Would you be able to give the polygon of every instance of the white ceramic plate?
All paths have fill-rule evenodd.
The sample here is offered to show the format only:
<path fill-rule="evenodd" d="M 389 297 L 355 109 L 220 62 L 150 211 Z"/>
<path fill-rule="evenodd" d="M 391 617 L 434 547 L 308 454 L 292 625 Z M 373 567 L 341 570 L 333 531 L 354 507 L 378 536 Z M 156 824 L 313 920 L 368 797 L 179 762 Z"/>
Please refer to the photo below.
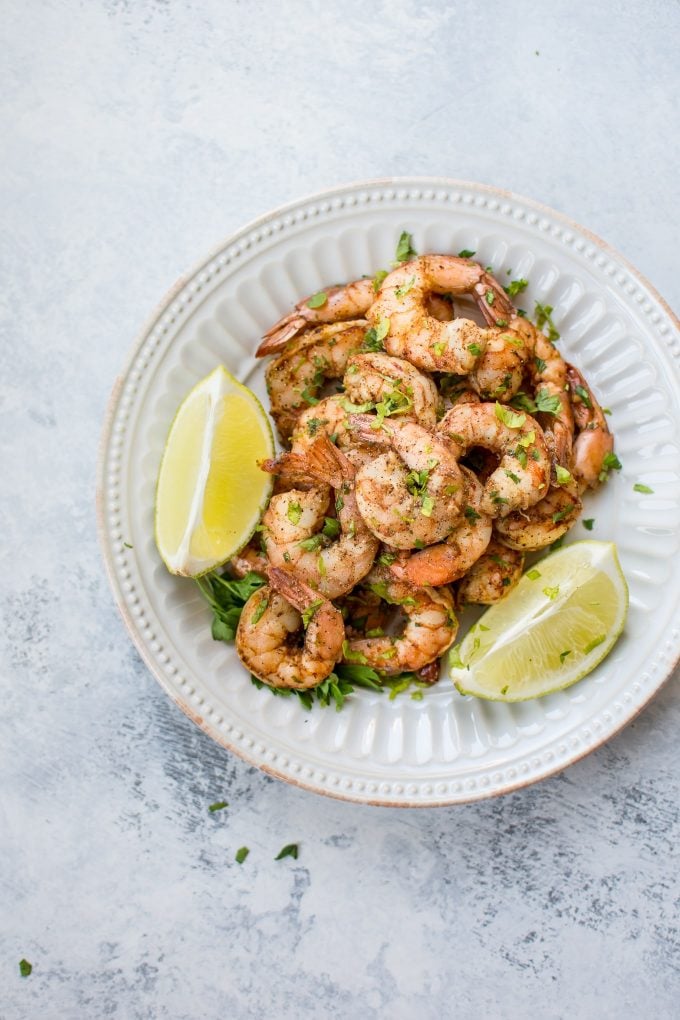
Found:
<path fill-rule="evenodd" d="M 361 802 L 408 806 L 459 803 L 506 792 L 560 770 L 606 740 L 638 712 L 669 675 L 680 651 L 678 616 L 680 509 L 680 346 L 675 319 L 654 290 L 616 253 L 579 226 L 537 203 L 486 186 L 439 179 L 392 179 L 346 186 L 277 209 L 233 235 L 170 293 L 143 333 L 113 391 L 103 437 L 99 471 L 99 523 L 105 558 L 115 597 L 137 648 L 169 696 L 216 741 L 273 775 L 315 791 Z M 592 535 L 577 524 L 568 537 L 615 540 L 630 589 L 630 611 L 625 633 L 607 659 L 584 681 L 561 693 L 517 705 L 494 704 L 460 696 L 445 678 L 420 701 L 359 691 L 340 712 L 318 706 L 306 713 L 295 698 L 282 699 L 254 687 L 231 646 L 211 640 L 209 611 L 192 582 L 170 577 L 159 560 L 153 537 L 154 488 L 161 452 L 175 409 L 191 387 L 220 362 L 264 399 L 263 365 L 252 355 L 263 332 L 301 297 L 336 281 L 353 279 L 390 265 L 402 229 L 411 230 L 418 252 L 454 252 L 469 248 L 503 280 L 508 270 L 531 281 L 521 303 L 531 311 L 536 300 L 553 305 L 562 353 L 583 370 L 604 405 L 612 409 L 611 423 L 624 469 L 587 501 L 584 516 L 597 519 Z M 653 496 L 634 492 L 635 481 L 654 488 Z"/>

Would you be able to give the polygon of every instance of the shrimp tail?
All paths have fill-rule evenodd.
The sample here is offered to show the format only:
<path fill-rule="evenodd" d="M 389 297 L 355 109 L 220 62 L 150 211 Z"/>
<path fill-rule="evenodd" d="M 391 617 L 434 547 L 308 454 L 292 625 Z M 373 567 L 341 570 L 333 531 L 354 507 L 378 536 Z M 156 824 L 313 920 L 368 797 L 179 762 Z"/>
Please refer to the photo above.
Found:
<path fill-rule="evenodd" d="M 269 474 L 280 475 L 284 474 L 288 475 L 304 477 L 308 474 L 306 460 L 302 455 L 290 452 L 285 452 L 274 458 L 265 459 L 259 462 L 259 466 L 261 470 Z"/>
<path fill-rule="evenodd" d="M 318 592 L 313 589 L 293 573 L 282 568 L 270 567 L 268 573 L 271 586 L 299 611 L 303 610 L 320 597 Z"/>
<path fill-rule="evenodd" d="M 265 334 L 255 353 L 258 358 L 279 352 L 285 345 L 289 341 L 296 337 L 308 324 L 305 318 L 294 311 L 283 317 Z"/>
<path fill-rule="evenodd" d="M 340 488 L 343 482 L 354 478 L 355 468 L 351 462 L 330 440 L 327 436 L 323 435 L 316 439 L 302 459 L 305 463 L 309 472 L 322 481 L 326 482 L 336 489 Z"/>
<path fill-rule="evenodd" d="M 349 416 L 349 425 L 356 438 L 361 442 L 374 445 L 387 446 L 391 445 L 388 432 L 388 428 L 383 422 L 382 426 L 378 425 L 378 419 L 375 415 L 355 413 Z"/>
<path fill-rule="evenodd" d="M 497 326 L 501 324 L 508 326 L 511 320 L 516 317 L 516 310 L 500 284 L 489 273 L 485 272 L 481 280 L 475 287 L 475 300 L 484 318 L 489 326 Z"/>

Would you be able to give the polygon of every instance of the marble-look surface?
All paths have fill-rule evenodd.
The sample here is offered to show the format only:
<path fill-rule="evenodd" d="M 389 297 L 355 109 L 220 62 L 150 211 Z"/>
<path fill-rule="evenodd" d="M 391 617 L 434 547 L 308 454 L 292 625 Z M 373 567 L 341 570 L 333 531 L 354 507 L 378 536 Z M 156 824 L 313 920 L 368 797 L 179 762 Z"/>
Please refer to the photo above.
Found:
<path fill-rule="evenodd" d="M 566 212 L 618 247 L 677 307 L 677 4 L 551 3 L 261 2 L 7 2 L 3 5 L 1 306 L 0 449 L 2 453 L 0 839 L 0 1017 L 5 1018 L 392 1018 L 671 1018 L 680 995 L 677 871 L 680 697 L 673 681 L 623 734 L 566 773 L 506 798 L 456 809 L 409 812 L 365 808 L 324 799 L 270 780 L 212 744 L 168 700 L 129 644 L 102 572 L 94 525 L 94 478 L 98 433 L 111 384 L 139 327 L 174 280 L 232 229 L 284 200 L 350 179 L 396 173 L 442 174 L 506 186 Z M 283 843 L 300 841 L 300 859 L 272 860 Z M 211 816 L 207 805 L 221 798 L 231 807 Z M 34 963 L 30 978 L 18 975 L 22 956 Z M 244 844 L 252 851 L 241 867 L 233 855 Z"/>

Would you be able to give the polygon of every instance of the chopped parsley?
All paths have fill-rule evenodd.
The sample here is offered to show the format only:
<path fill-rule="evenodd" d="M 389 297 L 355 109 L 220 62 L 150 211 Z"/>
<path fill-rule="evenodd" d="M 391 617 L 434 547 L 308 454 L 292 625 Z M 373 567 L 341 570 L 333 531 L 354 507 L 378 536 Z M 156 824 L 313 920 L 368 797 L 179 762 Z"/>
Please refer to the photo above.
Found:
<path fill-rule="evenodd" d="M 294 526 L 298 525 L 302 514 L 302 507 L 300 503 L 296 502 L 293 502 L 288 505 L 286 514 L 289 520 Z"/>
<path fill-rule="evenodd" d="M 384 352 L 385 348 L 382 342 L 389 332 L 390 326 L 390 319 L 382 317 L 376 325 L 368 329 L 365 335 L 362 350 L 374 353 L 379 352 Z"/>
<path fill-rule="evenodd" d="M 24 958 L 19 961 L 19 967 L 20 973 L 22 977 L 28 977 L 32 972 L 32 964 Z"/>
<path fill-rule="evenodd" d="M 572 476 L 570 472 L 559 464 L 555 465 L 556 478 L 558 485 L 563 485 L 567 484 L 572 480 Z"/>
<path fill-rule="evenodd" d="M 400 286 L 395 289 L 395 294 L 398 299 L 400 299 L 410 292 L 415 284 L 416 278 L 414 274 L 407 282 Z"/>
<path fill-rule="evenodd" d="M 251 618 L 251 625 L 254 626 L 258 624 L 265 612 L 269 603 L 268 597 L 262 597 L 259 601 Z"/>
<path fill-rule="evenodd" d="M 541 577 L 541 573 L 537 569 L 533 568 L 527 572 L 526 576 L 531 580 L 535 580 Z"/>
<path fill-rule="evenodd" d="M 329 539 L 335 539 L 340 533 L 341 528 L 339 522 L 336 518 L 326 517 L 325 516 L 323 528 L 321 533 Z"/>
<path fill-rule="evenodd" d="M 541 389 L 536 394 L 535 399 L 520 390 L 512 399 L 511 405 L 532 414 L 539 412 L 556 415 L 560 408 L 560 398 L 556 395 L 552 395 L 545 389 Z"/>
<path fill-rule="evenodd" d="M 574 391 L 579 398 L 582 403 L 588 408 L 592 408 L 592 402 L 590 396 L 588 392 L 584 387 L 579 384 L 574 386 Z"/>
<path fill-rule="evenodd" d="M 464 510 L 464 516 L 472 523 L 480 519 L 481 515 L 471 506 L 467 505 Z"/>
<path fill-rule="evenodd" d="M 504 288 L 505 292 L 512 298 L 523 292 L 528 287 L 528 280 L 521 278 L 520 279 L 512 280 L 508 286 Z"/>
<path fill-rule="evenodd" d="M 547 339 L 553 343 L 560 339 L 560 334 L 557 330 L 552 319 L 553 306 L 547 305 L 543 305 L 536 301 L 535 306 L 535 312 L 536 326 L 540 329 L 547 325 L 548 326 Z"/>
<path fill-rule="evenodd" d="M 298 546 L 306 552 L 313 552 L 319 549 L 324 543 L 324 537 L 320 532 L 308 538 L 298 542 Z"/>
<path fill-rule="evenodd" d="M 559 523 L 567 517 L 575 508 L 575 504 L 568 504 L 563 510 L 553 513 L 551 518 L 553 523 L 555 524 Z"/>
<path fill-rule="evenodd" d="M 296 860 L 298 859 L 298 844 L 289 844 L 283 847 L 274 859 L 276 860 L 280 860 L 287 857 L 291 857 Z"/>
<path fill-rule="evenodd" d="M 376 294 L 381 287 L 382 283 L 388 274 L 387 270 L 378 270 L 375 274 L 373 278 L 373 289 Z"/>
<path fill-rule="evenodd" d="M 395 262 L 400 263 L 407 262 L 417 256 L 417 252 L 413 246 L 412 236 L 408 231 L 403 231 L 400 236 L 397 246 L 395 256 Z"/>
<path fill-rule="evenodd" d="M 509 428 L 514 429 L 519 429 L 526 423 L 526 414 L 516 414 L 507 406 L 496 402 L 495 407 L 495 417 Z"/>
<path fill-rule="evenodd" d="M 635 483 L 633 487 L 634 491 L 645 494 L 653 494 L 654 490 L 648 486 L 641 483 Z"/>
<path fill-rule="evenodd" d="M 505 469 L 506 476 L 510 478 L 515 484 L 519 484 L 520 478 L 515 474 L 509 470 Z"/>
<path fill-rule="evenodd" d="M 472 258 L 477 252 L 473 250 L 463 249 L 458 253 L 458 257 L 468 259 Z"/>
<path fill-rule="evenodd" d="M 214 813 L 228 807 L 228 802 L 224 801 L 219 801 L 212 804 L 208 807 L 209 812 Z"/>
<path fill-rule="evenodd" d="M 560 659 L 560 663 L 563 665 L 566 659 L 573 652 L 570 650 L 566 650 L 561 652 L 559 657 Z"/>
<path fill-rule="evenodd" d="M 304 628 L 306 629 L 319 608 L 323 605 L 324 599 L 320 598 L 310 603 L 306 608 L 302 610 L 301 615 Z"/>
<path fill-rule="evenodd" d="M 482 350 L 479 344 L 473 343 L 467 346 L 468 351 L 475 356 L 479 356 L 482 354 Z"/>
<path fill-rule="evenodd" d="M 612 453 L 607 453 L 603 459 L 602 468 L 598 476 L 598 481 L 603 482 L 607 480 L 610 470 L 621 470 L 623 466 L 616 454 Z"/>
<path fill-rule="evenodd" d="M 237 850 L 235 855 L 235 859 L 238 864 L 242 864 L 246 859 L 250 851 L 248 847 L 243 846 Z"/>
<path fill-rule="evenodd" d="M 585 519 L 581 522 L 587 531 L 592 531 L 596 519 L 590 519 Z"/>
<path fill-rule="evenodd" d="M 493 305 L 495 298 L 495 296 L 492 290 L 486 290 L 485 297 L 486 301 L 489 306 Z"/>
<path fill-rule="evenodd" d="M 319 291 L 310 297 L 307 302 L 307 306 L 311 309 L 316 309 L 324 306 L 328 300 L 328 294 L 324 291 Z"/>
<path fill-rule="evenodd" d="M 546 597 L 552 601 L 556 599 L 559 593 L 559 585 L 552 587 L 548 586 L 542 589 L 543 593 Z"/>

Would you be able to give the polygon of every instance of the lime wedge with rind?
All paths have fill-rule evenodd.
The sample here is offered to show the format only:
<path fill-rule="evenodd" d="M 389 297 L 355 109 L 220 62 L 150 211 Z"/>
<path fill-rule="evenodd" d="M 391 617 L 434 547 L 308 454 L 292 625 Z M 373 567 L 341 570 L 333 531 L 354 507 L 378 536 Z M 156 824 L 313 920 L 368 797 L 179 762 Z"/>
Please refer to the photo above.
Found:
<path fill-rule="evenodd" d="M 180 405 L 169 432 L 160 466 L 156 493 L 155 539 L 160 554 L 170 573 L 193 577 L 199 576 L 226 562 L 240 550 L 252 536 L 266 507 L 272 489 L 272 477 L 258 468 L 258 462 L 274 455 L 273 435 L 266 413 L 256 396 L 229 373 L 223 366 L 219 366 L 192 389 Z"/>
<path fill-rule="evenodd" d="M 460 693 L 490 700 L 511 703 L 541 697 L 568 687 L 589 674 L 610 652 L 623 630 L 628 606 L 628 589 L 613 542 L 582 541 L 567 546 L 549 555 L 525 573 L 517 586 L 504 600 L 490 607 L 449 655 L 450 676 Z"/>

